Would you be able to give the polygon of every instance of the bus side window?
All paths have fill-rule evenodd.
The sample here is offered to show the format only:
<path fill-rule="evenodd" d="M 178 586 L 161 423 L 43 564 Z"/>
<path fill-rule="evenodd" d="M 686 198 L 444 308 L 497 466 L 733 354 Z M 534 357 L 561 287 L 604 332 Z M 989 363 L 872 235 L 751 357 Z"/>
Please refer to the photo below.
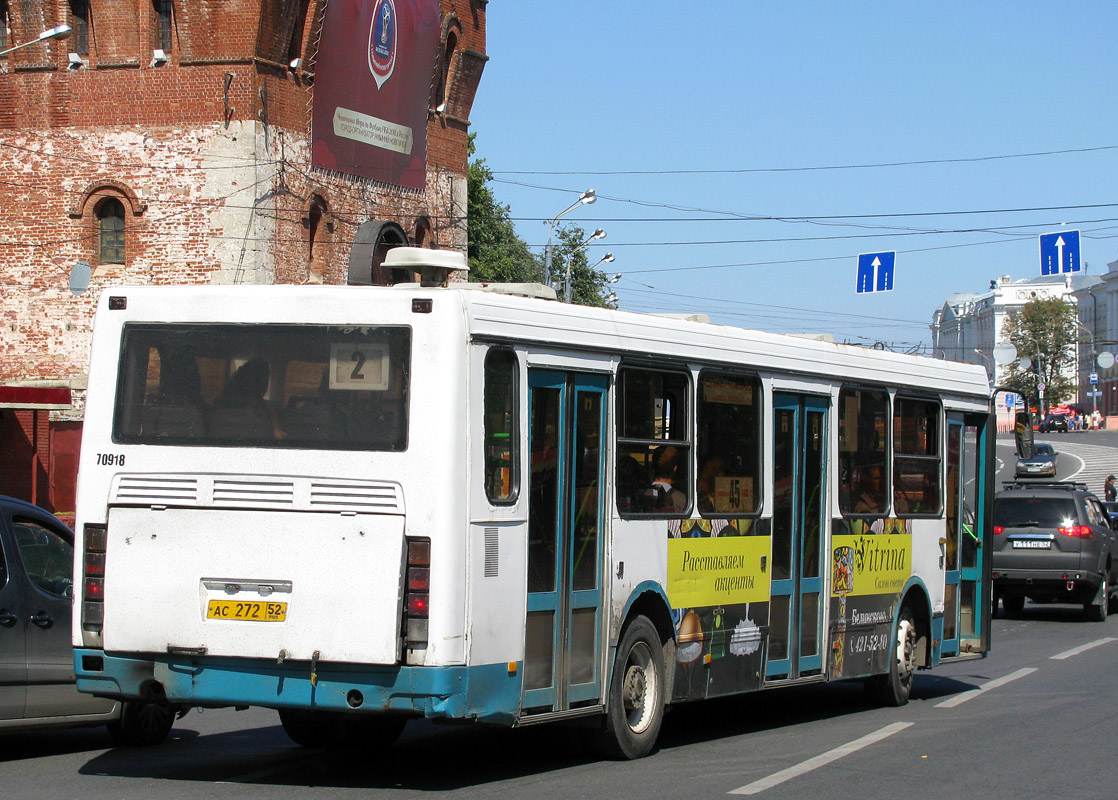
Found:
<path fill-rule="evenodd" d="M 889 508 L 886 489 L 888 396 L 884 390 L 842 389 L 839 395 L 839 441 L 840 511 L 844 514 L 884 516 Z"/>
<path fill-rule="evenodd" d="M 484 418 L 484 479 L 486 494 L 492 504 L 506 504 L 515 502 L 518 492 L 518 473 L 519 457 L 517 423 L 519 418 L 518 403 L 518 363 L 515 353 L 509 350 L 495 348 L 489 350 L 485 357 L 483 410 Z"/>
<path fill-rule="evenodd" d="M 732 515 L 755 513 L 761 504 L 757 489 L 760 484 L 761 445 L 760 382 L 758 378 L 704 371 L 700 378 L 697 407 L 698 427 L 697 447 L 699 468 L 696 499 L 699 511 L 705 516 Z"/>
<path fill-rule="evenodd" d="M 894 513 L 900 516 L 938 514 L 940 510 L 940 407 L 937 401 L 899 397 L 896 401 L 894 419 L 894 452 L 893 461 Z"/>
<path fill-rule="evenodd" d="M 625 514 L 655 514 L 673 517 L 684 517 L 692 504 L 691 492 L 692 452 L 689 429 L 689 379 L 685 373 L 625 367 L 618 372 L 618 409 L 616 488 L 616 502 L 619 512 Z"/>

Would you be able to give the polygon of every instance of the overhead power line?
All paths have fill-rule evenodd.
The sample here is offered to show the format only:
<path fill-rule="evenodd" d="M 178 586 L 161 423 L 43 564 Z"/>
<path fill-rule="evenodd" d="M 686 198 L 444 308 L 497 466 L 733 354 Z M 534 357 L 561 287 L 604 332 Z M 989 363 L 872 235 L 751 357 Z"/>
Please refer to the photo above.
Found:
<path fill-rule="evenodd" d="M 791 167 L 769 167 L 726 169 L 629 170 L 571 170 L 563 171 L 527 170 L 491 170 L 493 175 L 544 175 L 569 176 L 663 175 L 708 174 L 718 175 L 770 173 L 786 173 L 820 171 L 851 170 L 982 162 L 1117 150 L 1118 144 L 1093 147 L 982 156 L 854 164 L 826 165 Z"/>

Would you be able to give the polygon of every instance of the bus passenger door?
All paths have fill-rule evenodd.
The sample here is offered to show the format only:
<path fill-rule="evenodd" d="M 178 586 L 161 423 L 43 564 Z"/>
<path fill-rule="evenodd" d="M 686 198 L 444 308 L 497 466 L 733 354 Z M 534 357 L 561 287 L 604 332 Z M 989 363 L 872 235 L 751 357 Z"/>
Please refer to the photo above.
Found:
<path fill-rule="evenodd" d="M 821 570 L 825 524 L 827 398 L 777 393 L 774 397 L 773 468 L 772 575 L 766 677 L 778 680 L 819 673 L 822 668 L 823 583 Z"/>
<path fill-rule="evenodd" d="M 525 714 L 551 713 L 600 703 L 601 604 L 602 584 L 601 572 L 605 422 L 606 376 L 533 370 L 529 374 L 529 451 L 530 455 L 527 608 L 522 708 Z"/>
<path fill-rule="evenodd" d="M 975 415 L 966 419 L 951 413 L 948 417 L 946 516 L 944 625 L 942 655 L 947 656 L 982 650 L 983 598 L 989 589 L 984 587 L 983 550 L 981 544 L 982 528 L 979 523 L 980 515 L 990 512 L 980 506 L 981 489 L 985 480 L 979 437 L 984 428 L 985 418 Z"/>

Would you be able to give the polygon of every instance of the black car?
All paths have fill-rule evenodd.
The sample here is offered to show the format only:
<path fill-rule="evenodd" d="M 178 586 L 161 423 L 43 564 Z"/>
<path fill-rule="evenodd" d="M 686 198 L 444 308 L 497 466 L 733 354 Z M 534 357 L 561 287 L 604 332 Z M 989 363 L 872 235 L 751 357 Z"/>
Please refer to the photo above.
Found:
<path fill-rule="evenodd" d="M 73 548 L 73 532 L 46 510 L 10 497 L 0 496 L 0 733 L 33 728 L 105 725 L 118 744 L 156 744 L 167 737 L 177 712 L 173 707 L 139 702 L 120 702 L 77 692 L 75 679 L 71 635 Z"/>
<path fill-rule="evenodd" d="M 993 508 L 994 542 L 992 573 L 995 596 L 1000 597 L 1007 614 L 1021 613 L 1026 598 L 1039 602 L 1069 602 L 1082 604 L 1088 617 L 1096 621 L 1106 620 L 1110 598 L 1118 589 L 1118 540 L 1101 501 L 1080 482 L 1022 482 L 1005 484 L 1005 489 L 995 495 Z"/>
<path fill-rule="evenodd" d="M 1055 432 L 1066 433 L 1069 429 L 1068 416 L 1064 414 L 1051 414 L 1039 424 L 1038 428 L 1040 432 Z"/>

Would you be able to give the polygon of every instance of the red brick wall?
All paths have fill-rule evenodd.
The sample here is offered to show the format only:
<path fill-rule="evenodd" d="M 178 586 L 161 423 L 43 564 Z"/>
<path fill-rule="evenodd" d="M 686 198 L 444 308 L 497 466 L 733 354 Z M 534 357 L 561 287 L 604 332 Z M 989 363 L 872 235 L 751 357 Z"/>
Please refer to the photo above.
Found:
<path fill-rule="evenodd" d="M 0 333 L 0 383 L 51 380 L 72 386 L 76 408 L 50 415 L 57 425 L 81 418 L 93 309 L 101 290 L 121 284 L 345 282 L 354 231 L 367 219 L 388 219 L 413 235 L 418 218 L 430 219 L 433 244 L 464 249 L 468 115 L 485 60 L 485 0 L 439 0 L 445 28 L 457 37 L 445 110 L 428 113 L 428 189 L 416 192 L 311 170 L 309 141 L 314 61 L 324 0 L 190 0 L 174 3 L 173 41 L 167 64 L 152 65 L 157 23 L 150 0 L 91 0 L 89 53 L 80 69 L 67 69 L 71 40 L 33 45 L 0 60 Z M 99 265 L 97 207 L 107 197 L 117 197 L 125 208 L 125 264 Z M 37 0 L 35 19 L 22 20 L 23 2 L 10 2 L 15 42 L 34 38 L 41 29 L 69 20 L 67 0 Z M 4 414 L 3 482 L 30 496 L 29 449 L 18 459 L 10 459 L 7 445 L 20 449 L 8 412 Z M 90 290 L 76 298 L 68 290 L 68 273 L 79 259 L 94 265 Z M 326 206 L 311 247 L 310 206 L 316 197 Z M 292 51 L 304 60 L 299 71 L 286 67 Z"/>

